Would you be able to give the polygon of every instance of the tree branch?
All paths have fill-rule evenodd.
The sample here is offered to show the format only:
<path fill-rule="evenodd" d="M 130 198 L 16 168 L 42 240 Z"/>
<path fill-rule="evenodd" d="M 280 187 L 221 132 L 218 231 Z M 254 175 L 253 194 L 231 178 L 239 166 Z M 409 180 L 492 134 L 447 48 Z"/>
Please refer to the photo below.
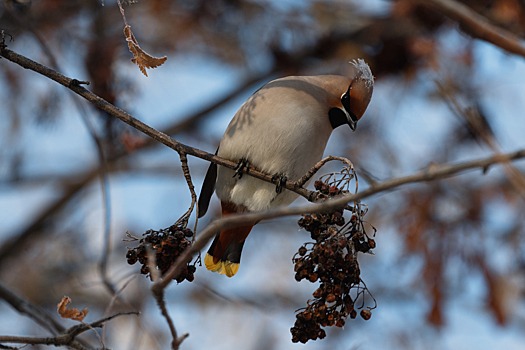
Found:
<path fill-rule="evenodd" d="M 89 330 L 102 327 L 105 323 L 117 317 L 125 315 L 132 315 L 130 314 L 138 315 L 138 312 L 121 312 L 88 324 L 84 323 L 69 328 L 59 335 L 52 337 L 37 337 L 15 336 L 0 336 L 0 343 L 7 343 L 28 344 L 35 345 L 39 344 L 43 345 L 66 346 L 81 350 L 91 349 L 75 341 L 77 336 Z"/>
<path fill-rule="evenodd" d="M 238 162 L 225 159 L 213 154 L 188 146 L 177 141 L 168 135 L 153 128 L 134 117 L 125 111 L 113 105 L 97 95 L 81 86 L 89 83 L 67 77 L 54 70 L 6 48 L 5 45 L 0 43 L 0 55 L 10 61 L 19 65 L 24 68 L 34 71 L 62 85 L 76 93 L 90 102 L 99 109 L 124 122 L 139 131 L 174 150 L 180 154 L 182 153 L 194 156 L 217 164 L 231 169 L 235 169 Z M 287 180 L 283 187 L 307 198 L 311 193 L 311 191 L 297 187 L 293 181 Z M 272 179 L 273 175 L 268 175 L 250 166 L 249 171 L 249 175 L 267 182 L 273 183 Z"/>
<path fill-rule="evenodd" d="M 461 29 L 473 37 L 489 42 L 511 53 L 525 57 L 525 47 L 519 37 L 508 31 L 494 25 L 488 19 L 464 5 L 454 0 L 415 0 L 418 4 L 433 8 L 454 20 L 460 24 Z"/>
<path fill-rule="evenodd" d="M 168 324 L 172 336 L 171 349 L 173 350 L 177 350 L 180 348 L 180 344 L 190 335 L 186 333 L 179 337 L 177 333 L 176 329 L 167 309 L 165 301 L 165 297 L 164 288 L 152 288 L 152 293 L 163 316 Z M 156 285 L 156 281 L 153 285 Z"/>
<path fill-rule="evenodd" d="M 175 225 L 179 225 L 186 226 L 197 202 L 197 197 L 193 183 L 191 177 L 190 170 L 188 165 L 188 161 L 186 156 L 183 152 L 178 155 L 180 156 L 181 164 L 183 175 L 186 181 L 189 191 L 190 191 L 191 201 L 189 209 L 178 219 Z M 196 220 L 195 227 L 197 226 L 198 218 Z M 195 228 L 194 231 L 195 234 Z"/>
<path fill-rule="evenodd" d="M 525 158 L 525 148 L 514 152 L 453 164 L 431 165 L 427 168 L 411 175 L 384 181 L 376 184 L 358 193 L 346 195 L 323 202 L 296 207 L 281 207 L 261 212 L 230 215 L 213 221 L 201 232 L 194 244 L 184 251 L 173 265 L 162 278 L 156 281 L 151 288 L 154 293 L 158 293 L 162 289 L 166 288 L 175 276 L 179 274 L 184 266 L 197 252 L 201 250 L 216 233 L 222 229 L 240 226 L 250 223 L 279 217 L 327 211 L 346 206 L 347 203 L 360 200 L 378 193 L 394 189 L 404 185 L 443 179 L 471 170 L 480 169 L 485 173 L 492 165 L 510 162 L 519 159 Z"/>
<path fill-rule="evenodd" d="M 88 324 L 82 323 L 67 329 L 58 322 L 49 314 L 45 311 L 31 304 L 8 289 L 4 286 L 0 284 L 0 299 L 4 300 L 20 313 L 28 316 L 54 336 L 50 337 L 29 337 L 21 336 L 17 337 L 13 336 L 0 336 L 0 343 L 38 344 L 54 345 L 59 346 L 67 345 L 75 349 L 92 349 L 89 345 L 82 341 L 75 338 L 87 330 L 103 326 L 106 322 L 111 320 L 116 317 L 123 315 L 138 314 L 137 312 L 118 313 L 113 315 Z"/>

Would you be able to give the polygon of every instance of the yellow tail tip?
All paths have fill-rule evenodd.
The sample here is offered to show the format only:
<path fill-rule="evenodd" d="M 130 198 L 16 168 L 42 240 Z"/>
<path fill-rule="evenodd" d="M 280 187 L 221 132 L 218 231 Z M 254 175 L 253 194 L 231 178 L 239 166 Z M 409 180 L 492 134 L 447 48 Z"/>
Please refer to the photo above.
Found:
<path fill-rule="evenodd" d="M 230 261 L 226 261 L 220 260 L 214 264 L 213 257 L 207 253 L 204 260 L 205 265 L 208 270 L 222 274 L 226 275 L 228 277 L 232 277 L 238 272 L 240 264 L 238 263 L 234 263 Z"/>

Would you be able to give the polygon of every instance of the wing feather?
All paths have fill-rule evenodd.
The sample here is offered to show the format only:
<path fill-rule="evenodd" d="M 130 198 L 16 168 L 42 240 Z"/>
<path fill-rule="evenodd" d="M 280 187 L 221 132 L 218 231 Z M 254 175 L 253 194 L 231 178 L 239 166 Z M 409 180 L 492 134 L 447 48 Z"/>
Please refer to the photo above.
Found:
<path fill-rule="evenodd" d="M 198 202 L 198 218 L 203 217 L 206 213 L 208 209 L 211 198 L 214 192 L 217 178 L 217 164 L 212 162 L 209 167 L 205 176 L 199 197 Z"/>

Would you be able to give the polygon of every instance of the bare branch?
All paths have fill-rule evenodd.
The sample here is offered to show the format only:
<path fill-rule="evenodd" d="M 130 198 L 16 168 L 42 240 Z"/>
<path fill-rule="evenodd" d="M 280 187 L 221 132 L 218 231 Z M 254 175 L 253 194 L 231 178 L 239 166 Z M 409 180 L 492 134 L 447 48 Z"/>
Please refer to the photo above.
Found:
<path fill-rule="evenodd" d="M 163 317 L 165 318 L 172 336 L 172 341 L 171 348 L 175 350 L 179 348 L 180 343 L 185 339 L 185 337 L 179 343 L 176 329 L 173 321 L 170 315 L 166 306 L 164 289 L 159 289 L 152 291 L 152 293 L 155 299 Z M 150 245 L 146 245 L 147 259 L 147 265 L 152 281 L 155 283 L 161 279 L 160 271 L 155 267 L 157 266 L 156 259 L 156 255 Z M 194 207 L 191 205 L 190 210 Z"/>
<path fill-rule="evenodd" d="M 105 323 L 117 317 L 125 315 L 138 315 L 138 312 L 121 312 L 88 324 L 84 323 L 74 326 L 66 330 L 60 335 L 53 337 L 37 337 L 15 336 L 0 336 L 0 343 L 6 343 L 29 344 L 33 345 L 40 344 L 44 345 L 67 346 L 82 350 L 91 348 L 82 345 L 75 340 L 77 336 L 89 330 L 102 327 Z"/>
<path fill-rule="evenodd" d="M 189 208 L 181 217 L 175 224 L 176 225 L 180 224 L 186 225 L 197 202 L 197 197 L 194 186 L 192 181 L 187 158 L 185 153 L 179 153 L 183 174 L 190 192 L 191 198 L 191 203 Z M 195 228 L 196 227 L 199 218 L 196 218 Z"/>
<path fill-rule="evenodd" d="M 164 318 L 165 318 L 168 324 L 172 337 L 172 341 L 171 346 L 172 350 L 178 350 L 181 344 L 190 334 L 186 333 L 179 337 L 175 327 L 173 321 L 169 315 L 166 305 L 165 300 L 164 288 L 152 288 L 152 292 Z M 153 286 L 158 285 L 156 281 Z"/>
<path fill-rule="evenodd" d="M 157 293 L 168 286 L 174 276 L 178 275 L 183 267 L 192 256 L 203 248 L 216 233 L 222 229 L 229 228 L 272 218 L 333 210 L 353 201 L 358 201 L 364 198 L 408 184 L 444 179 L 470 170 L 481 169 L 484 173 L 493 165 L 525 158 L 525 149 L 505 154 L 500 154 L 475 160 L 454 164 L 432 164 L 428 168 L 411 175 L 380 182 L 356 194 L 346 195 L 323 202 L 297 207 L 281 207 L 261 212 L 232 215 L 215 220 L 206 227 L 200 234 L 194 244 L 184 251 L 173 265 L 162 278 L 154 283 L 151 288 L 153 292 Z"/>
<path fill-rule="evenodd" d="M 464 5 L 454 0 L 414 0 L 418 3 L 425 6 L 434 8 L 445 15 L 458 22 L 463 30 L 475 38 L 483 40 L 493 44 L 511 53 L 525 57 L 525 47 L 522 43 L 521 39 L 512 33 L 508 31 L 496 26 L 483 16 Z"/>
<path fill-rule="evenodd" d="M 68 346 L 75 349 L 90 349 L 91 347 L 83 341 L 75 339 L 78 335 L 90 329 L 102 327 L 106 322 L 111 320 L 116 317 L 123 315 L 138 314 L 137 312 L 133 312 L 119 313 L 88 324 L 84 323 L 76 325 L 68 329 L 64 327 L 45 311 L 33 305 L 20 297 L 0 284 L 0 298 L 4 300 L 8 303 L 20 313 L 28 316 L 53 335 L 52 337 L 26 337 L 0 336 L 0 343 L 37 344 L 43 344 L 61 346 Z"/>
<path fill-rule="evenodd" d="M 125 111 L 115 106 L 82 86 L 86 82 L 81 82 L 76 79 L 69 78 L 54 70 L 6 48 L 5 45 L 0 45 L 0 56 L 1 56 L 27 69 L 29 69 L 41 74 L 73 91 L 90 102 L 99 109 L 120 120 L 150 137 L 174 150 L 180 154 L 182 153 L 190 155 L 213 162 L 219 165 L 232 169 L 236 168 L 238 162 L 225 159 L 210 153 L 188 146 L 177 141 L 166 134 L 155 129 L 135 118 Z M 267 182 L 273 183 L 272 179 L 273 175 L 266 174 L 250 166 L 249 171 L 249 175 Z M 310 193 L 310 191 L 301 188 L 297 188 L 293 181 L 286 181 L 283 187 L 307 198 Z"/>
<path fill-rule="evenodd" d="M 310 169 L 302 178 L 297 181 L 296 180 L 295 186 L 299 187 L 303 187 L 324 165 L 330 161 L 332 161 L 336 160 L 341 162 L 353 169 L 354 168 L 352 163 L 347 159 L 343 157 L 331 156 L 327 156 L 321 160 Z M 304 197 L 308 199 L 310 197 Z M 312 192 L 312 194 L 314 193 L 316 192 Z"/>

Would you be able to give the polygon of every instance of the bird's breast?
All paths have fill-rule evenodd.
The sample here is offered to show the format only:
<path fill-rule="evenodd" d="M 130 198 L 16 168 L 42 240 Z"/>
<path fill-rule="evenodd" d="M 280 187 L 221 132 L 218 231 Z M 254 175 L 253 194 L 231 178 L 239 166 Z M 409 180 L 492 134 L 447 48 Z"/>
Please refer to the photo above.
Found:
<path fill-rule="evenodd" d="M 220 144 L 218 155 L 233 161 L 247 159 L 252 166 L 270 175 L 283 174 L 290 180 L 296 180 L 303 176 L 322 156 L 332 129 L 326 117 L 322 115 L 324 111 L 321 105 L 308 103 L 308 98 L 283 101 L 279 98 L 275 98 L 271 104 L 261 97 L 255 96 L 255 101 L 250 100 L 242 107 L 230 124 Z M 221 200 L 244 206 L 252 211 L 263 210 L 273 206 L 289 204 L 296 198 L 291 192 L 286 191 L 277 197 L 275 185 L 267 183 L 249 176 L 244 176 L 240 179 L 233 177 L 233 171 L 219 166 L 216 191 L 218 196 Z"/>

